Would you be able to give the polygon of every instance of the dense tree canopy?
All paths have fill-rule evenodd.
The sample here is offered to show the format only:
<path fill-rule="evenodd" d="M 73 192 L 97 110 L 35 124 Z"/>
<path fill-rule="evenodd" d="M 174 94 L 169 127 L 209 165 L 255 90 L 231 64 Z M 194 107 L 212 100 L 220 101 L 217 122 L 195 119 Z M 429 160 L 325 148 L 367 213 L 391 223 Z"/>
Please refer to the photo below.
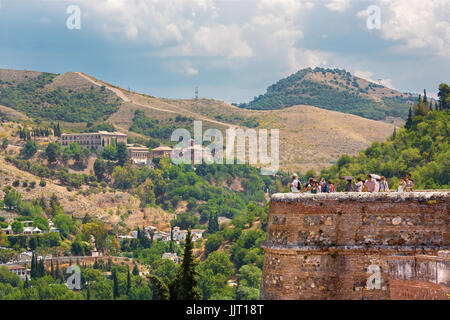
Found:
<path fill-rule="evenodd" d="M 339 177 L 347 175 L 364 178 L 366 174 L 377 173 L 386 177 L 395 190 L 399 178 L 405 176 L 408 172 L 412 174 L 416 189 L 437 189 L 450 187 L 450 146 L 449 133 L 450 117 L 448 109 L 430 110 L 424 95 L 424 99 L 420 97 L 414 108 L 414 115 L 412 115 L 410 124 L 396 131 L 394 135 L 384 143 L 375 142 L 368 148 L 360 152 L 358 156 L 352 157 L 344 156 L 339 159 L 337 164 L 328 169 L 321 172 L 321 176 L 332 178 L 334 182 Z M 441 94 L 442 100 L 448 97 Z"/>

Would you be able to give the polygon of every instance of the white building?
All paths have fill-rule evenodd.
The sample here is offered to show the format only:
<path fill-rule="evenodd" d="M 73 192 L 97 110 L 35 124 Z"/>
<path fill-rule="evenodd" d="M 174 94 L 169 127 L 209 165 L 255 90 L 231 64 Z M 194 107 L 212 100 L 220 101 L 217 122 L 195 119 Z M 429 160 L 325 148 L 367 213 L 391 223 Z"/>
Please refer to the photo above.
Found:
<path fill-rule="evenodd" d="M 178 227 L 174 227 L 173 230 L 173 239 L 176 241 L 184 241 L 186 238 L 188 230 L 180 230 L 180 228 Z M 191 232 L 192 240 L 195 241 L 201 238 L 205 230 L 199 229 L 192 229 Z"/>
<path fill-rule="evenodd" d="M 167 252 L 162 255 L 162 259 L 166 259 L 171 260 L 176 263 L 178 264 L 180 261 L 181 260 L 180 257 L 178 257 L 176 253 L 171 253 Z"/>
<path fill-rule="evenodd" d="M 174 227 L 173 230 L 173 240 L 176 241 L 182 241 L 186 239 L 187 234 L 187 230 L 182 230 L 178 227 Z"/>
<path fill-rule="evenodd" d="M 119 235 L 118 237 L 119 241 L 122 241 L 126 239 L 135 239 L 131 236 L 127 235 Z"/>
<path fill-rule="evenodd" d="M 202 238 L 202 236 L 205 231 L 206 230 L 198 229 L 193 229 L 191 230 L 192 240 L 195 241 Z"/>
<path fill-rule="evenodd" d="M 31 261 L 32 259 L 32 252 L 30 251 L 26 252 L 23 252 L 16 255 L 15 260 L 19 262 L 24 262 Z"/>
<path fill-rule="evenodd" d="M 165 242 L 170 241 L 170 233 L 157 231 L 157 233 L 156 231 L 153 237 L 154 240 L 160 239 Z"/>
<path fill-rule="evenodd" d="M 147 232 L 153 231 L 156 232 L 157 230 L 157 228 L 153 226 L 148 226 L 143 229 Z"/>
<path fill-rule="evenodd" d="M 49 232 L 51 232 L 60 233 L 59 229 L 58 229 L 54 227 L 50 227 Z"/>
<path fill-rule="evenodd" d="M 11 225 L 7 225 L 9 226 L 7 228 L 3 228 L 1 229 L 3 233 L 7 234 L 8 235 L 13 234 L 13 231 Z"/>
<path fill-rule="evenodd" d="M 23 231 L 23 234 L 33 234 L 33 227 L 25 227 Z"/>
<path fill-rule="evenodd" d="M 28 269 L 22 266 L 18 265 L 7 265 L 8 270 L 13 273 L 19 276 L 22 280 L 26 280 L 26 278 L 30 279 L 30 269 Z"/>

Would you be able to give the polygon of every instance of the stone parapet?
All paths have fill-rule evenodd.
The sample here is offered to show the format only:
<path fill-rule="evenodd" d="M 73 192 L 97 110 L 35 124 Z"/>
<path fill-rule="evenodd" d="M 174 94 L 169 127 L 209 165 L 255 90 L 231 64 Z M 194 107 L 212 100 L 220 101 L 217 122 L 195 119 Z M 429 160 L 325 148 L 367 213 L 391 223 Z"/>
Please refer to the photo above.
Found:
<path fill-rule="evenodd" d="M 405 274 L 414 268 L 414 275 L 409 281 L 423 282 L 438 277 L 433 275 L 433 270 L 439 269 L 441 280 L 448 278 L 448 258 L 441 257 L 450 244 L 449 214 L 450 191 L 438 191 L 434 192 L 386 193 L 277 194 L 271 197 L 267 236 L 262 246 L 265 253 L 261 286 L 261 298 L 266 299 L 391 299 L 390 280 L 402 280 L 398 272 Z M 438 282 L 428 281 L 427 283 L 448 287 L 450 283 L 446 280 Z M 399 290 L 394 296 L 398 297 Z"/>

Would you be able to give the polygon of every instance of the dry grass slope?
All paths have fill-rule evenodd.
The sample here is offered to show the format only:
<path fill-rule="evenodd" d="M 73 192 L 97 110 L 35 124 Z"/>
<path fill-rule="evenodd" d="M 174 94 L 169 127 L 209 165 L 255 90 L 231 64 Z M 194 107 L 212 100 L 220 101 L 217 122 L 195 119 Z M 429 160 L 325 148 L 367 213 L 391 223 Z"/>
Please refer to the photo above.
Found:
<path fill-rule="evenodd" d="M 246 120 L 256 120 L 259 124 L 259 128 L 280 128 L 280 165 L 282 169 L 303 172 L 313 168 L 317 171 L 321 168 L 328 167 L 344 154 L 355 155 L 375 140 L 383 141 L 394 131 L 394 124 L 371 120 L 353 115 L 326 110 L 310 106 L 296 106 L 280 110 L 263 111 L 242 109 L 214 99 L 172 99 L 160 98 L 128 91 L 80 72 L 69 72 L 56 77 L 51 87 L 61 86 L 73 90 L 80 90 L 95 86 L 104 86 L 111 92 L 111 96 L 121 101 L 119 110 L 108 118 L 107 122 L 115 125 L 117 129 L 133 136 L 139 135 L 128 131 L 131 125 L 135 110 L 143 110 L 148 117 L 160 120 L 166 120 L 180 115 L 203 121 L 203 129 L 216 128 L 222 131 L 224 136 L 227 128 L 243 127 L 242 123 Z M 40 72 L 5 70 L 0 70 L 0 78 L 22 80 L 26 77 L 37 76 Z M 373 98 L 402 94 L 387 88 L 375 88 L 375 92 L 370 93 Z M 331 85 L 331 74 L 314 73 L 307 76 L 318 82 L 323 81 Z M 369 82 L 358 77 L 358 83 L 362 86 L 366 86 Z M 86 124 L 70 124 L 78 127 Z"/>

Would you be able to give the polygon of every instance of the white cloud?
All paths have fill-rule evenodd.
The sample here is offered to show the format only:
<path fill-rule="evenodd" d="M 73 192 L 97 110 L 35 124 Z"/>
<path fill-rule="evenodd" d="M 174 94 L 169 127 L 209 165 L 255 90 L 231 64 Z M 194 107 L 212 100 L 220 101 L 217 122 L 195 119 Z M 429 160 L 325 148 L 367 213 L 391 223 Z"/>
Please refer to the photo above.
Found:
<path fill-rule="evenodd" d="M 332 0 L 327 4 L 325 5 L 327 8 L 333 11 L 342 12 L 346 11 L 350 4 L 350 0 Z"/>
<path fill-rule="evenodd" d="M 401 41 L 401 43 L 395 47 L 395 50 L 401 53 L 412 54 L 419 54 L 446 57 L 450 58 L 450 1 L 446 0 L 434 0 L 430 1 L 414 0 L 398 0 L 394 1 L 386 0 L 377 0 L 376 3 L 380 6 L 381 12 L 381 26 L 380 35 L 383 39 L 395 41 Z M 366 17 L 368 13 L 364 10 L 357 13 L 357 16 L 361 18 Z"/>
<path fill-rule="evenodd" d="M 384 86 L 390 88 L 394 89 L 392 84 L 392 80 L 390 79 L 373 79 L 374 75 L 373 73 L 369 71 L 357 70 L 354 73 L 355 76 L 362 78 L 371 82 L 379 84 Z"/>
<path fill-rule="evenodd" d="M 326 61 L 326 54 L 316 51 L 297 48 L 299 40 L 303 39 L 302 23 L 310 9 L 314 7 L 314 1 L 292 0 L 258 0 L 251 7 L 251 11 L 237 19 L 227 11 L 227 16 L 222 16 L 221 7 L 224 3 L 207 0 L 77 0 L 82 9 L 90 13 L 90 23 L 95 23 L 98 31 L 111 38 L 147 44 L 156 55 L 164 58 L 173 57 L 189 59 L 210 58 L 221 60 L 221 63 L 209 61 L 205 64 L 229 66 L 231 60 L 235 65 L 241 60 L 252 58 L 279 66 L 280 73 L 293 72 L 301 67 L 323 65 Z M 178 63 L 170 62 L 175 64 L 177 70 L 183 70 L 183 74 L 196 75 L 200 70 L 184 66 L 180 69 Z M 237 16 L 243 4 L 236 2 L 233 9 Z"/>

